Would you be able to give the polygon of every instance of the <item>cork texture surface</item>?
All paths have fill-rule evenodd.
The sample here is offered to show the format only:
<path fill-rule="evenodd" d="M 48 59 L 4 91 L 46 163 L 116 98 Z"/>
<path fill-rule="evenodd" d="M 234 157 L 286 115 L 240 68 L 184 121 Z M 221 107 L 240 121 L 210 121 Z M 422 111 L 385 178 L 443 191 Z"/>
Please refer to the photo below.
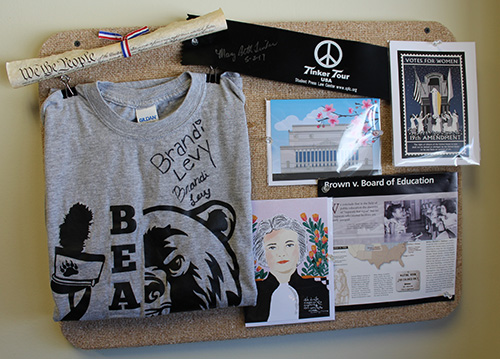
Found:
<path fill-rule="evenodd" d="M 462 230 L 459 219 L 455 300 L 396 307 L 338 312 L 334 321 L 251 328 L 244 327 L 243 308 L 231 308 L 171 314 L 147 319 L 120 319 L 61 323 L 62 333 L 73 346 L 84 349 L 95 349 L 143 346 L 281 335 L 352 328 L 438 319 L 447 316 L 458 306 L 461 294 L 462 258 Z M 265 132 L 265 99 L 278 99 L 354 97 L 343 93 L 260 79 L 243 75 L 244 92 L 246 97 L 246 114 L 250 140 L 252 168 L 252 199 L 306 198 L 316 197 L 316 186 L 268 186 Z M 453 34 L 438 22 L 415 21 L 367 22 L 340 21 L 336 22 L 283 22 L 262 24 L 326 37 L 359 41 L 387 47 L 389 40 L 427 41 L 455 41 Z M 175 44 L 69 74 L 71 85 L 99 81 L 110 81 L 119 82 L 176 76 L 186 71 L 207 72 L 207 67 L 181 65 L 181 44 Z M 78 48 L 89 49 L 110 44 L 97 36 L 99 29 L 85 29 L 59 33 L 50 37 L 41 47 L 40 56 L 46 56 Z M 381 100 L 382 156 L 383 174 L 459 171 L 456 167 L 423 167 L 395 168 L 392 164 L 392 122 L 390 102 Z M 59 78 L 39 82 L 39 103 L 43 102 L 51 88 L 64 88 Z M 118 33 L 127 33 L 135 28 L 106 29 Z M 459 174 L 459 205 L 461 202 L 461 179 Z"/>

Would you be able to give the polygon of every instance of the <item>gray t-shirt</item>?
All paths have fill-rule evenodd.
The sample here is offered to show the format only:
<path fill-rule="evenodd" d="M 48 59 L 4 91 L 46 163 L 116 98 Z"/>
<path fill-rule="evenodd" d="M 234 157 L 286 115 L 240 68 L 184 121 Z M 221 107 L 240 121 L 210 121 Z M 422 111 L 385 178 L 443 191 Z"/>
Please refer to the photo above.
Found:
<path fill-rule="evenodd" d="M 219 84 L 206 82 L 206 75 L 187 72 L 176 78 L 120 83 L 101 82 L 77 85 L 77 96 L 64 98 L 61 91 L 53 92 L 43 104 L 41 113 L 45 135 L 46 211 L 52 291 L 56 306 L 54 320 L 87 320 L 124 317 L 139 317 L 165 314 L 172 312 L 220 307 L 254 305 L 256 296 L 251 245 L 250 155 L 241 77 L 234 73 L 223 73 Z"/>

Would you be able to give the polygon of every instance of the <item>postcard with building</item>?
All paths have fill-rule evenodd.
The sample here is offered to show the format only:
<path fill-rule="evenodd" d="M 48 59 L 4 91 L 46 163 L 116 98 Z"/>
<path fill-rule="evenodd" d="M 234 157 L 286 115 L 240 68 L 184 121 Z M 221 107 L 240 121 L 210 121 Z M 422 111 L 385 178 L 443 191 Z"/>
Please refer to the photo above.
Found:
<path fill-rule="evenodd" d="M 394 164 L 397 166 L 479 164 L 479 147 L 475 55 L 474 43 L 431 43 L 390 41 L 392 89 L 392 101 L 394 136 Z"/>
<path fill-rule="evenodd" d="M 329 99 L 291 99 L 267 101 L 268 183 L 272 185 L 316 184 L 318 178 L 337 177 L 354 174 L 361 175 L 380 174 L 381 169 L 380 152 L 380 100 L 373 98 L 331 98 Z"/>

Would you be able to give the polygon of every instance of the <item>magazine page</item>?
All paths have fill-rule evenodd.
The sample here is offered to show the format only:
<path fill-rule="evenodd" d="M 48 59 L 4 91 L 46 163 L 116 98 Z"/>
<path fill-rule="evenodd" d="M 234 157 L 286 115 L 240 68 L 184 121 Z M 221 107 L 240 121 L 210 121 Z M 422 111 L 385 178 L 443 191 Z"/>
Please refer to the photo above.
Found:
<path fill-rule="evenodd" d="M 458 208 L 457 173 L 449 173 L 362 177 L 320 180 L 318 184 L 318 195 L 323 196 L 333 196 L 332 210 L 333 216 L 333 257 L 335 269 L 335 286 L 337 310 L 365 307 L 372 307 L 454 299 L 457 249 Z"/>
<path fill-rule="evenodd" d="M 332 320 L 335 318 L 333 267 L 330 257 L 332 250 L 332 242 L 329 235 L 332 225 L 331 198 L 312 198 L 308 199 L 264 200 L 252 202 L 253 212 L 253 231 L 255 266 L 255 275 L 258 293 L 256 306 L 244 308 L 246 327 Z"/>
<path fill-rule="evenodd" d="M 471 42 L 436 43 L 420 42 L 393 41 L 389 42 L 392 89 L 393 138 L 394 166 L 478 165 L 480 159 L 475 44 Z"/>
<path fill-rule="evenodd" d="M 327 99 L 266 100 L 267 111 L 268 173 L 268 184 L 273 185 L 285 185 L 316 184 L 318 178 L 323 178 L 340 176 L 381 174 L 380 145 L 380 100 L 371 98 L 337 98 Z"/>

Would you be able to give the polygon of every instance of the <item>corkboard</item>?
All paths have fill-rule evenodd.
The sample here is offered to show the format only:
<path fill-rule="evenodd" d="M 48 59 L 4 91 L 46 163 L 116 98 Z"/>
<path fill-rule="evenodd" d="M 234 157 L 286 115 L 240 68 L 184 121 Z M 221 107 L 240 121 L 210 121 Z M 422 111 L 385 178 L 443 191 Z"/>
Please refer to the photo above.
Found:
<path fill-rule="evenodd" d="M 61 323 L 62 332 L 69 342 L 78 348 L 89 349 L 128 347 L 281 335 L 362 327 L 438 319 L 447 316 L 458 306 L 461 296 L 462 258 L 462 229 L 459 225 L 457 256 L 456 292 L 455 300 L 386 308 L 338 312 L 334 321 L 252 328 L 245 328 L 242 308 L 232 308 L 171 314 L 160 317 L 141 319 L 122 319 Z M 251 147 L 252 169 L 252 199 L 304 198 L 316 196 L 316 186 L 268 187 L 267 182 L 267 173 L 265 131 L 265 99 L 352 97 L 341 93 L 243 76 L 244 90 L 246 97 L 246 111 Z M 360 22 L 343 21 L 339 22 L 317 22 L 271 23 L 266 25 L 328 37 L 352 40 L 387 46 L 389 40 L 430 41 L 455 41 L 453 34 L 441 24 L 434 22 L 413 21 L 397 22 Z M 100 80 L 119 82 L 175 76 L 187 70 L 202 72 L 207 72 L 206 68 L 181 65 L 180 43 L 70 74 L 72 85 Z M 40 56 L 46 56 L 78 48 L 93 48 L 110 44 L 104 40 L 98 39 L 98 28 L 59 33 L 49 38 L 42 46 Z M 459 171 L 454 167 L 394 168 L 392 164 L 392 135 L 390 102 L 381 101 L 381 125 L 384 132 L 382 139 L 382 162 L 384 174 L 420 172 Z M 64 88 L 59 79 L 52 79 L 39 83 L 39 97 L 40 103 L 47 97 L 50 88 Z M 133 31 L 132 27 L 107 30 L 123 34 Z M 459 175 L 459 203 L 461 203 L 461 180 Z"/>

